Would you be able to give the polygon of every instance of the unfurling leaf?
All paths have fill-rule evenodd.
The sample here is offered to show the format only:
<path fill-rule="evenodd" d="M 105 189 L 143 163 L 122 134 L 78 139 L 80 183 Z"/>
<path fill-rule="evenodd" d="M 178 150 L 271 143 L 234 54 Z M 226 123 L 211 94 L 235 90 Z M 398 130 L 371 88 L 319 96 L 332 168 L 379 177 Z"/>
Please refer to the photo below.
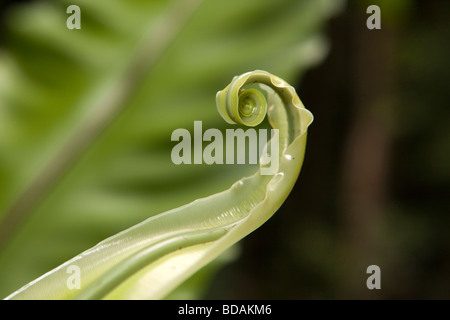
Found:
<path fill-rule="evenodd" d="M 189 204 L 157 215 L 98 244 L 16 292 L 8 298 L 39 299 L 130 299 L 141 297 L 152 299 L 162 298 L 176 286 L 236 242 L 263 224 L 282 204 L 294 185 L 300 170 L 304 155 L 307 129 L 313 118 L 311 113 L 303 106 L 294 89 L 282 79 L 263 71 L 253 71 L 234 78 L 230 85 L 217 94 L 218 109 L 227 121 L 245 123 L 248 117 L 251 125 L 254 124 L 252 112 L 246 113 L 246 103 L 254 103 L 260 93 L 267 96 L 266 104 L 252 109 L 260 119 L 260 110 L 267 110 L 268 119 L 274 129 L 279 133 L 272 138 L 264 149 L 268 153 L 262 156 L 270 157 L 272 152 L 277 155 L 277 170 L 269 174 L 262 174 L 267 164 L 261 161 L 259 169 L 254 175 L 240 179 L 227 190 L 195 201 Z M 67 269 L 74 265 L 81 269 L 82 286 L 79 291 L 67 290 Z M 250 94 L 246 94 L 246 90 L 251 90 Z"/>

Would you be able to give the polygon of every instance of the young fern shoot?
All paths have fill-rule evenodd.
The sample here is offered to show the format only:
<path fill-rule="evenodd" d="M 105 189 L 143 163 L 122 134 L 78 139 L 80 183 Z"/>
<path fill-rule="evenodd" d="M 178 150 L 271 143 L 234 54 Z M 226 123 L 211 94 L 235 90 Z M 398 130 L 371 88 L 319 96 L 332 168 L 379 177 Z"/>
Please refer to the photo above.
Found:
<path fill-rule="evenodd" d="M 182 282 L 225 250 L 260 226 L 275 213 L 285 200 L 296 182 L 303 160 L 305 150 L 307 130 L 313 119 L 312 115 L 302 104 L 293 87 L 280 78 L 265 71 L 256 70 L 235 77 L 225 89 L 217 93 L 217 109 L 226 122 L 246 125 L 251 127 L 256 126 L 267 116 L 270 124 L 278 132 L 267 144 L 261 157 L 258 171 L 252 175 L 238 180 L 228 189 L 150 218 L 103 241 L 11 294 L 7 299 L 161 299 Z M 69 275 L 67 269 L 76 265 L 80 271 L 80 289 L 69 289 L 67 283 Z M 264 172 L 267 165 L 266 157 L 277 155 L 278 169 L 268 174 Z"/>

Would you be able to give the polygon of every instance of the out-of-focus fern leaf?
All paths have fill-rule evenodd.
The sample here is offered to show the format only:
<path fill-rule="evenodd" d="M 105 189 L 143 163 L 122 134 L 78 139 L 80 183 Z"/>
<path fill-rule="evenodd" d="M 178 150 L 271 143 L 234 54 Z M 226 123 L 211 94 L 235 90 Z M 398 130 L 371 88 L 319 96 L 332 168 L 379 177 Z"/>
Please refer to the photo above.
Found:
<path fill-rule="evenodd" d="M 192 129 L 193 120 L 201 120 L 210 127 L 225 127 L 215 108 L 212 93 L 223 87 L 232 76 L 252 69 L 265 69 L 288 80 L 296 79 L 304 70 L 323 56 L 326 47 L 319 31 L 324 21 L 337 7 L 338 0 L 271 1 L 267 0 L 233 1 L 137 1 L 99 0 L 61 1 L 35 1 L 9 13 L 7 40 L 0 54 L 0 295 L 4 296 L 101 240 L 158 213 L 227 188 L 237 179 L 252 172 L 255 168 L 244 166 L 175 166 L 170 160 L 171 132 L 178 127 Z M 82 11 L 82 30 L 66 29 L 66 8 L 71 4 L 78 4 Z"/>

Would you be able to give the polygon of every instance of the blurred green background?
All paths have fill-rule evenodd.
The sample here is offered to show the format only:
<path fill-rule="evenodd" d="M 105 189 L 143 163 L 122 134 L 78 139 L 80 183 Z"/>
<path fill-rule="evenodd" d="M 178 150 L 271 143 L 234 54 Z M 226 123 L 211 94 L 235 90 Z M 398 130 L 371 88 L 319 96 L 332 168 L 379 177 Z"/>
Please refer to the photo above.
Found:
<path fill-rule="evenodd" d="M 47 271 L 98 242 L 150 216 L 227 188 L 234 180 L 253 171 L 255 167 L 233 166 L 175 166 L 170 162 L 171 132 L 177 128 L 193 129 L 193 120 L 202 120 L 205 127 L 227 128 L 215 109 L 215 93 L 227 85 L 233 76 L 253 69 L 265 69 L 293 83 L 304 104 L 316 117 L 309 131 L 305 161 L 298 182 L 284 205 L 268 222 L 240 242 L 227 256 L 201 271 L 170 297 L 177 298 L 247 299 L 450 299 L 450 207 L 449 26 L 450 2 L 434 0 L 337 1 L 333 0 L 168 1 L 2 1 L 0 5 L 0 294 L 2 298 Z M 82 30 L 66 29 L 66 7 L 77 3 L 82 11 Z M 381 7 L 381 30 L 366 29 L 367 7 L 372 3 Z M 367 267 L 374 264 L 381 268 L 381 290 L 366 289 Z"/>

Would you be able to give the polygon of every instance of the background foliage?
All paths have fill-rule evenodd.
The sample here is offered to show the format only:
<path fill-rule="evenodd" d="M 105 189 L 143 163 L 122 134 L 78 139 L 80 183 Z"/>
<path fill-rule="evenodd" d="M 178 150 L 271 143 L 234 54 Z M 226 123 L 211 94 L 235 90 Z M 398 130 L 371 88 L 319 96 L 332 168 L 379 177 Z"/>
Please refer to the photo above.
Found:
<path fill-rule="evenodd" d="M 299 182 L 282 208 L 268 222 L 241 242 L 227 257 L 234 260 L 221 267 L 219 261 L 191 279 L 171 297 L 276 299 L 321 298 L 449 298 L 449 234 L 450 130 L 448 126 L 448 1 L 350 1 L 340 10 L 340 1 L 205 1 L 196 9 L 196 1 L 183 1 L 172 7 L 165 1 L 31 1 L 1 2 L 0 96 L 0 296 L 4 296 L 99 241 L 150 216 L 228 187 L 230 183 L 253 168 L 222 166 L 175 166 L 170 163 L 170 133 L 176 128 L 192 128 L 193 120 L 202 120 L 209 127 L 225 127 L 215 108 L 214 95 L 236 74 L 255 69 L 265 69 L 297 84 L 299 96 L 315 117 Z M 132 60 L 143 67 L 131 90 L 117 107 L 107 99 L 123 81 L 123 73 Z M 82 9 L 82 31 L 72 31 L 65 29 L 65 7 L 78 3 Z M 367 265 L 378 264 L 382 271 L 382 291 L 369 291 L 365 286 Z M 382 30 L 368 30 L 365 25 L 367 5 L 378 4 L 382 12 Z M 147 26 L 152 31 L 145 63 L 132 54 Z M 9 219 L 10 212 L 20 212 L 19 219 Z"/>

